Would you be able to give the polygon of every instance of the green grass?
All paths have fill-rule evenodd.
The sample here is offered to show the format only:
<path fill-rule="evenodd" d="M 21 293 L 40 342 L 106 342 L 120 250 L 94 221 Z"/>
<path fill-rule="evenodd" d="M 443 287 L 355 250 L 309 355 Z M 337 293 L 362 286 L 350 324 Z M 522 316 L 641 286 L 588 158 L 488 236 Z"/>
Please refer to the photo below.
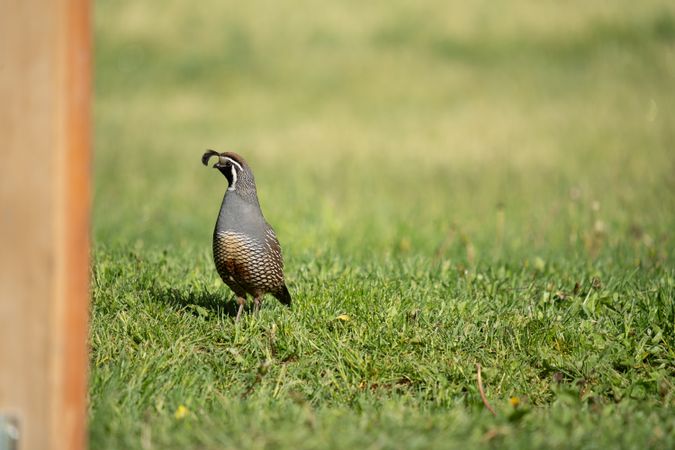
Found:
<path fill-rule="evenodd" d="M 305 2 L 115 2 L 96 2 L 96 138 L 91 330 L 90 441 L 94 449 L 277 448 L 675 448 L 675 268 L 675 8 L 666 1 L 572 3 L 505 1 L 450 6 L 445 2 Z M 233 324 L 231 294 L 216 275 L 210 252 L 211 235 L 226 180 L 199 162 L 205 148 L 237 151 L 247 158 L 255 171 L 261 203 L 281 242 L 294 305 L 290 311 L 268 297 L 260 314 Z M 475 364 L 481 364 L 484 389 L 497 414 L 494 418 L 480 402 Z"/>

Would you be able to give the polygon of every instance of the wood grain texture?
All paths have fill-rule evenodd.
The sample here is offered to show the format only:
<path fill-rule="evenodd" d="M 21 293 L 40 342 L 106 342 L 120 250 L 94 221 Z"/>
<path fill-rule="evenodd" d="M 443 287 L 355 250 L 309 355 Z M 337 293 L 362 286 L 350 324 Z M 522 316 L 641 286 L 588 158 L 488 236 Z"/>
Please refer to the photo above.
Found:
<path fill-rule="evenodd" d="M 17 415 L 21 430 L 20 449 L 82 449 L 85 445 L 88 289 L 90 174 L 90 51 L 89 2 L 85 0 L 25 1 L 0 0 L 0 101 L 0 135 L 3 145 L 0 184 L 0 357 L 0 412 Z"/>

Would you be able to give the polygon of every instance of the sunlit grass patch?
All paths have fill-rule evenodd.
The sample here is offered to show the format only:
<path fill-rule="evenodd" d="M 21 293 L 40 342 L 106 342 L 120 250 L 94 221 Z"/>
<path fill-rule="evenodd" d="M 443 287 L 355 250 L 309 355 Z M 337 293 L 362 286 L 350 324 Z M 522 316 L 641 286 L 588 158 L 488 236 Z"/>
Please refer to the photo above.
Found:
<path fill-rule="evenodd" d="M 672 5 L 654 0 L 634 9 L 626 2 L 563 5 L 515 1 L 457 6 L 440 2 L 329 3 L 320 7 L 306 2 L 254 3 L 99 2 L 96 9 L 96 139 L 90 404 L 91 448 L 397 448 L 674 447 L 674 310 L 673 233 L 675 218 L 674 138 L 675 72 Z M 231 294 L 218 278 L 210 258 L 211 233 L 226 181 L 198 160 L 206 147 L 242 153 L 253 167 L 264 212 L 281 240 L 294 305 L 290 311 L 268 298 L 260 314 L 233 325 Z M 484 389 L 497 417 L 486 411 L 477 389 L 476 364 L 481 364 Z"/>

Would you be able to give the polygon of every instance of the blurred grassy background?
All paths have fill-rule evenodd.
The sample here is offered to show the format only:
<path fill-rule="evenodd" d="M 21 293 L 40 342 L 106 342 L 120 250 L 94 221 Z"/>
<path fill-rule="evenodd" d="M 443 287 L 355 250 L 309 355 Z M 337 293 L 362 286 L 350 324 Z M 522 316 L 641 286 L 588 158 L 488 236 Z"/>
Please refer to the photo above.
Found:
<path fill-rule="evenodd" d="M 96 54 L 94 248 L 90 399 L 92 448 L 290 448 L 571 447 L 667 447 L 675 441 L 673 422 L 673 285 L 675 204 L 675 5 L 672 1 L 483 1 L 265 2 L 97 0 L 95 10 Z M 228 295 L 211 263 L 211 235 L 226 183 L 221 175 L 200 165 L 201 153 L 208 148 L 240 152 L 253 167 L 264 212 L 281 240 L 294 308 L 287 312 L 270 299 L 259 315 L 234 326 L 222 307 Z M 495 420 L 485 412 L 475 387 L 475 362 L 482 362 L 488 395 L 499 412 Z M 511 396 L 533 410 L 514 407 Z"/>
<path fill-rule="evenodd" d="M 453 227 L 477 245 L 477 258 L 501 250 L 547 253 L 583 249 L 594 232 L 606 235 L 613 244 L 649 234 L 646 243 L 672 248 L 667 231 L 672 229 L 674 200 L 675 8 L 669 1 L 648 1 L 635 8 L 631 2 L 560 2 L 488 1 L 470 3 L 380 1 L 367 4 L 349 1 L 317 5 L 308 1 L 261 2 L 116 2 L 102 0 L 96 3 L 96 159 L 95 238 L 100 242 L 143 240 L 158 245 L 207 246 L 225 181 L 198 163 L 205 148 L 237 151 L 247 158 L 256 172 L 261 200 L 269 221 L 275 224 L 289 255 L 339 249 L 343 254 L 436 251 Z M 503 233 L 497 229 L 502 207 Z"/>

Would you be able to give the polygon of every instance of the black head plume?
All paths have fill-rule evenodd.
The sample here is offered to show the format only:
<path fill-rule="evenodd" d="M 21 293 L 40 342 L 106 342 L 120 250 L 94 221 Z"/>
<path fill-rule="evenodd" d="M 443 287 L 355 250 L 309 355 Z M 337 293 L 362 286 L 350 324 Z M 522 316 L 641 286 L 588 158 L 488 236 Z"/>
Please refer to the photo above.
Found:
<path fill-rule="evenodd" d="M 209 161 L 212 156 L 215 156 L 219 158 L 220 154 L 217 152 L 213 150 L 209 149 L 203 155 L 201 159 L 203 164 L 207 166 Z"/>

